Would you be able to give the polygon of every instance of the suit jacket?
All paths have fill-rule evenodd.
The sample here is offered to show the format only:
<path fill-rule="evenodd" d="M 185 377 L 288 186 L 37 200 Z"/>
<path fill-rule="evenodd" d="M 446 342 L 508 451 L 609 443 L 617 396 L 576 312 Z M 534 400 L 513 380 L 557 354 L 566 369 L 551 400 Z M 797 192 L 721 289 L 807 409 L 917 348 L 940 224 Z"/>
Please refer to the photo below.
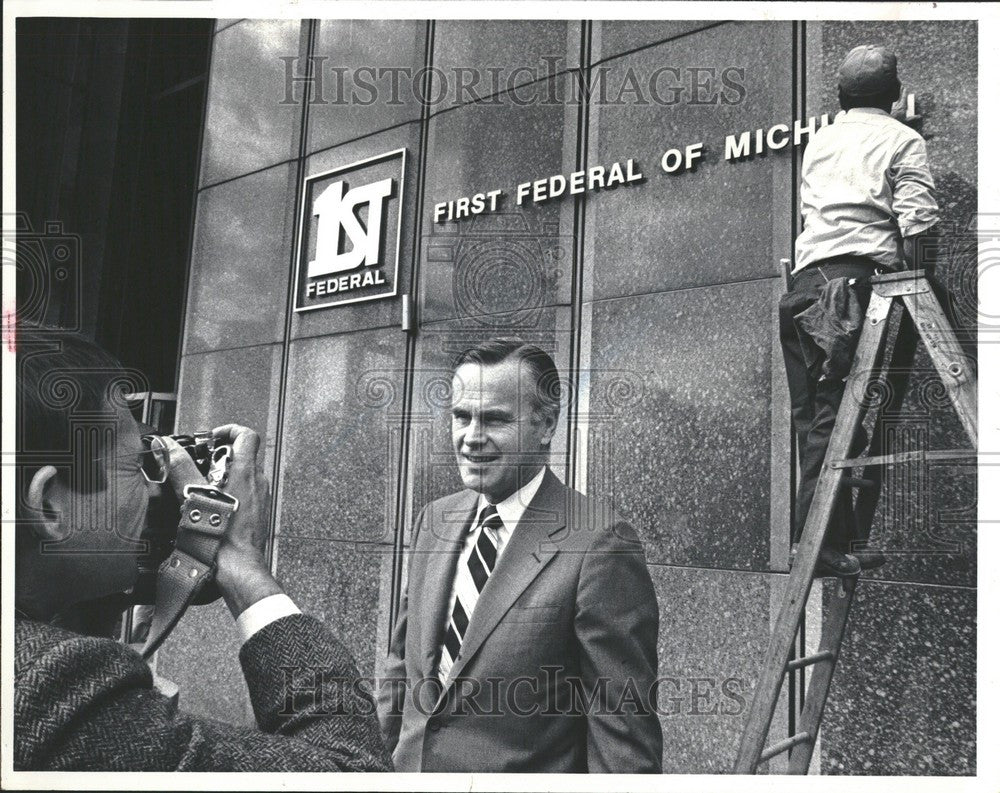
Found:
<path fill-rule="evenodd" d="M 173 701 L 154 690 L 150 670 L 135 651 L 110 639 L 88 637 L 29 620 L 16 620 L 14 703 L 14 770 L 179 770 L 286 771 L 391 770 L 391 762 L 382 744 L 372 698 L 358 686 L 340 684 L 339 680 L 357 680 L 357 671 L 347 649 L 310 616 L 294 615 L 275 621 L 252 636 L 241 648 L 240 658 L 260 731 L 189 716 L 177 711 Z M 302 667 L 303 675 L 289 682 L 283 667 Z M 313 670 L 323 670 L 323 685 L 318 697 Z"/>
<path fill-rule="evenodd" d="M 408 582 L 390 644 L 385 676 L 378 689 L 380 721 L 397 771 L 562 772 L 661 772 L 662 733 L 650 696 L 655 690 L 658 607 L 640 541 L 626 523 L 596 502 L 566 487 L 547 469 L 540 488 L 521 519 L 478 600 L 457 659 L 444 685 L 437 683 L 437 666 L 457 558 L 476 510 L 478 494 L 468 490 L 431 502 L 418 517 L 411 542 Z"/>

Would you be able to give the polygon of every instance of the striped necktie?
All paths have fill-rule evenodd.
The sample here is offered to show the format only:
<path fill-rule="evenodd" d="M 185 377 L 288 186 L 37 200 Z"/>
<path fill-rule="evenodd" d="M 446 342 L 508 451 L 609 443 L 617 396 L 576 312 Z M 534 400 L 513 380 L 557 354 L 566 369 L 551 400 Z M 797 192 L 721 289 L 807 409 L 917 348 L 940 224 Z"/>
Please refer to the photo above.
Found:
<path fill-rule="evenodd" d="M 456 594 L 454 606 L 446 628 L 444 645 L 442 649 L 439 676 L 443 684 L 457 657 L 470 620 L 479 597 L 496 564 L 499 532 L 503 524 L 494 504 L 488 504 L 482 514 L 475 544 L 465 564 L 460 564 L 456 576 Z"/>

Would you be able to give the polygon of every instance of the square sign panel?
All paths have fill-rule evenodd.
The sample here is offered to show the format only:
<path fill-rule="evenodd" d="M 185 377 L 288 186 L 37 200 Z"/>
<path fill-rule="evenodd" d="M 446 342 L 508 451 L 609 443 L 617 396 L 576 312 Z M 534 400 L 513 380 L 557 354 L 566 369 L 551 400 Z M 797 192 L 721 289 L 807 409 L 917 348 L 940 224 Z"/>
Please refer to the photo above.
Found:
<path fill-rule="evenodd" d="M 392 297 L 397 294 L 403 186 L 406 150 L 400 149 L 306 178 L 303 193 L 301 232 L 296 269 L 295 311 L 305 311 L 363 301 Z"/>

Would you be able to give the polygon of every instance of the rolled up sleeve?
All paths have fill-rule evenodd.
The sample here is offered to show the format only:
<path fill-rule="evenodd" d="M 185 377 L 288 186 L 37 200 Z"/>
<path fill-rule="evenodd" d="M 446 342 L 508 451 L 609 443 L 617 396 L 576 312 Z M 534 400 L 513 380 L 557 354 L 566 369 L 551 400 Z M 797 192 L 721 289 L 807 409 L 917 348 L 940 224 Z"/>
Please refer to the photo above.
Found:
<path fill-rule="evenodd" d="M 897 219 L 901 235 L 905 237 L 912 237 L 925 231 L 939 221 L 939 208 L 934 196 L 935 185 L 927 162 L 926 142 L 919 138 L 913 138 L 903 143 L 896 153 L 889 171 L 889 178 L 893 191 L 892 208 Z"/>

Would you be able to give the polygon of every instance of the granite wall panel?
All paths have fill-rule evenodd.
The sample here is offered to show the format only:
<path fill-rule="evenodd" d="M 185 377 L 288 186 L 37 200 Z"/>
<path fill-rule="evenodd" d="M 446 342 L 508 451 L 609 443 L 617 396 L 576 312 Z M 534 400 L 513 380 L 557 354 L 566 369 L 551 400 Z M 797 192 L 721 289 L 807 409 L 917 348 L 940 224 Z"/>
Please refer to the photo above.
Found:
<path fill-rule="evenodd" d="M 275 167 L 200 191 L 197 204 L 184 344 L 184 354 L 283 341 L 291 257 L 297 169 L 294 163 Z"/>
<path fill-rule="evenodd" d="M 646 182 L 587 195 L 584 300 L 598 299 L 772 276 L 778 273 L 778 259 L 790 250 L 791 153 L 786 149 L 746 161 L 724 160 L 725 136 L 792 120 L 792 27 L 790 23 L 730 23 L 698 32 L 609 62 L 607 79 L 624 84 L 631 70 L 640 89 L 616 101 L 590 103 L 589 162 L 603 165 L 633 157 Z M 666 174 L 659 165 L 664 151 L 702 142 L 705 154 L 693 170 Z M 660 101 L 646 88 L 664 69 L 684 65 L 687 83 L 675 92 L 659 88 Z M 692 84 L 694 66 L 701 70 Z"/>
<path fill-rule="evenodd" d="M 612 501 L 646 541 L 650 558 L 656 562 L 736 569 L 767 570 L 770 537 L 771 347 L 771 281 L 765 280 L 596 302 L 585 315 L 583 333 L 590 345 L 589 363 L 580 363 L 589 378 L 589 406 L 580 412 L 588 417 L 587 492 Z"/>
<path fill-rule="evenodd" d="M 350 650 L 363 677 L 374 676 L 387 650 L 388 630 L 388 610 L 390 601 L 391 547 L 374 544 L 337 542 L 326 539 L 280 536 L 277 546 L 277 577 L 284 582 L 289 595 L 305 613 L 320 619 Z"/>
<path fill-rule="evenodd" d="M 866 775 L 973 775 L 976 769 L 976 594 L 974 589 L 863 581 L 858 587 L 843 647 L 833 680 L 822 729 L 820 746 L 822 773 Z M 824 593 L 825 601 L 836 594 L 833 585 L 827 582 Z"/>
<path fill-rule="evenodd" d="M 241 18 L 222 18 L 215 21 L 215 34 L 241 21 Z"/>
<path fill-rule="evenodd" d="M 309 106 L 307 149 L 310 153 L 420 118 L 422 93 L 421 72 L 424 65 L 428 23 L 421 20 L 355 20 L 327 19 L 319 21 L 313 50 L 314 94 Z"/>
<path fill-rule="evenodd" d="M 593 20 L 591 63 L 604 62 L 641 48 L 684 36 L 705 28 L 725 23 L 689 20 Z"/>
<path fill-rule="evenodd" d="M 964 462 L 939 462 L 917 461 L 885 468 L 883 488 L 872 531 L 872 545 L 879 548 L 888 558 L 888 564 L 872 573 L 875 578 L 897 581 L 912 581 L 951 585 L 975 586 L 977 575 L 977 470 L 974 458 Z M 969 443 L 963 436 L 954 441 L 941 441 L 942 434 L 948 435 L 945 425 L 958 425 L 947 406 L 930 413 L 910 409 L 887 420 L 883 430 L 889 452 L 896 453 L 921 449 L 947 449 L 965 446 Z"/>
<path fill-rule="evenodd" d="M 212 428 L 223 424 L 234 423 L 251 428 L 259 434 L 261 441 L 259 457 L 268 473 L 273 470 L 274 452 L 277 439 L 277 413 L 281 382 L 281 345 L 276 344 L 205 353 L 183 357 L 181 363 L 176 427 L 182 433 Z"/>
<path fill-rule="evenodd" d="M 731 772 L 761 662 L 767 648 L 773 594 L 784 586 L 784 576 L 651 565 L 651 573 L 660 609 L 658 653 L 660 685 L 656 701 L 664 736 L 663 773 L 712 774 Z M 776 741 L 787 734 L 786 700 L 780 700 L 771 734 Z M 781 773 L 785 762 L 780 757 L 771 763 L 770 772 Z"/>
<path fill-rule="evenodd" d="M 317 539 L 337 539 L 378 543 L 393 542 L 403 389 L 405 338 L 400 331 L 362 331 L 362 332 L 294 341 L 290 346 L 288 370 L 285 382 L 286 402 L 284 416 L 277 533 Z"/>
<path fill-rule="evenodd" d="M 519 183 L 573 170 L 576 145 L 576 111 L 569 105 L 548 99 L 549 91 L 566 90 L 569 78 L 564 76 L 525 87 L 520 94 L 507 94 L 492 102 L 479 102 L 435 115 L 429 125 L 419 294 L 424 322 L 484 314 L 510 314 L 540 306 L 569 303 L 572 272 L 573 202 L 560 199 L 534 206 L 528 201 L 518 207 L 514 190 Z M 504 190 L 495 212 L 451 222 L 434 223 L 434 205 L 493 190 Z"/>
<path fill-rule="evenodd" d="M 282 58 L 300 58 L 306 53 L 302 34 L 303 21 L 294 20 L 248 20 L 217 30 L 213 42 L 204 135 L 200 185 L 209 185 L 295 158 L 298 153 L 303 94 L 301 84 L 289 85 L 286 79 L 286 63 Z M 298 59 L 291 67 L 302 67 Z M 305 72 L 295 70 L 295 76 Z"/>
<path fill-rule="evenodd" d="M 442 109 L 500 94 L 539 79 L 548 78 L 579 65 L 580 37 L 580 23 L 572 20 L 440 20 L 435 23 L 432 82 L 429 94 L 432 110 Z"/>

